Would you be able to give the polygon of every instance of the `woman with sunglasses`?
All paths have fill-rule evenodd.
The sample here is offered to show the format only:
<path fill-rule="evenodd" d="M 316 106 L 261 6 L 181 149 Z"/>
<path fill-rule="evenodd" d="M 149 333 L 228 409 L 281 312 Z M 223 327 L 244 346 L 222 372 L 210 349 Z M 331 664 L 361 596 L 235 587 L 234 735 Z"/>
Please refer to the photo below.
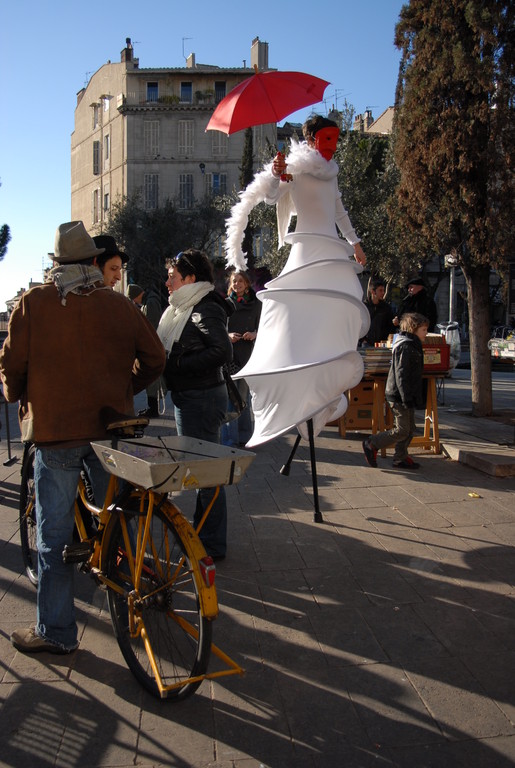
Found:
<path fill-rule="evenodd" d="M 232 310 L 231 305 L 215 292 L 212 266 L 207 256 L 199 250 L 190 249 L 180 253 L 174 261 L 167 263 L 168 277 L 166 284 L 170 295 L 169 304 L 160 321 L 157 332 L 167 352 L 167 362 L 164 375 L 173 402 L 177 434 L 219 443 L 221 426 L 225 419 L 227 403 L 227 390 L 222 370 L 223 366 L 232 360 L 232 345 L 227 332 L 227 319 Z M 216 560 L 223 559 L 226 553 L 227 513 L 225 492 L 223 487 L 199 535 L 208 553 Z M 197 525 L 213 495 L 213 489 L 197 490 L 197 503 L 193 524 Z"/>

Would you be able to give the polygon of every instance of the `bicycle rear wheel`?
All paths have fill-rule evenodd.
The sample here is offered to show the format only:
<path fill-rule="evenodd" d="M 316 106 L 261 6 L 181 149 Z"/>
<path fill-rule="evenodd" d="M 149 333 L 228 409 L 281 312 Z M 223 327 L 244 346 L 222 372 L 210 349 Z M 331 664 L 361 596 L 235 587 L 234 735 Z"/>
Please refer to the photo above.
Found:
<path fill-rule="evenodd" d="M 207 671 L 211 645 L 212 623 L 202 615 L 197 586 L 178 533 L 171 518 L 167 513 L 165 503 L 161 509 L 154 508 L 150 525 L 150 535 L 146 546 L 139 589 L 135 590 L 122 523 L 126 523 L 131 551 L 138 538 L 138 527 L 146 518 L 134 511 L 121 511 L 108 541 L 105 571 L 107 578 L 124 587 L 124 594 L 108 589 L 108 603 L 115 635 L 126 662 L 140 684 L 158 698 L 182 700 L 192 694 L 203 680 L 185 682 L 191 678 L 202 675 Z M 142 628 L 146 632 L 159 674 L 164 685 L 177 686 L 161 694 L 144 642 Z M 129 601 L 133 601 L 133 610 L 129 611 Z"/>
<path fill-rule="evenodd" d="M 21 475 L 19 510 L 19 524 L 22 554 L 23 563 L 26 575 L 35 587 L 38 583 L 38 565 L 37 532 L 35 499 L 34 466 L 35 446 L 31 444 L 25 447 Z"/>

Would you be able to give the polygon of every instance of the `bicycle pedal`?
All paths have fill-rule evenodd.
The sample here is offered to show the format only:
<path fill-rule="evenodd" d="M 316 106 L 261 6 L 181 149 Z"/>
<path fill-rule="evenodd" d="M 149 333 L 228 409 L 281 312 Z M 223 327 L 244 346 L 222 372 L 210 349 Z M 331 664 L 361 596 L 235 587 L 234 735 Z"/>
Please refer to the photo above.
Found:
<path fill-rule="evenodd" d="M 75 544 L 65 545 L 62 555 L 63 561 L 66 564 L 81 563 L 87 562 L 93 551 L 93 545 L 89 542 L 80 542 Z"/>

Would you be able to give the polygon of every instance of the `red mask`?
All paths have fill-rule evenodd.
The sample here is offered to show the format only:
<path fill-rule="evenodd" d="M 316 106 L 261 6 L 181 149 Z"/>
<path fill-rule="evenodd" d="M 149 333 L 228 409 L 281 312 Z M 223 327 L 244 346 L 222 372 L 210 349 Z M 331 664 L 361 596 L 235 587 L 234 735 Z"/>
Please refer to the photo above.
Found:
<path fill-rule="evenodd" d="M 340 132 L 338 127 L 326 127 L 326 128 L 319 129 L 315 135 L 315 149 L 328 161 L 332 158 L 336 149 Z"/>

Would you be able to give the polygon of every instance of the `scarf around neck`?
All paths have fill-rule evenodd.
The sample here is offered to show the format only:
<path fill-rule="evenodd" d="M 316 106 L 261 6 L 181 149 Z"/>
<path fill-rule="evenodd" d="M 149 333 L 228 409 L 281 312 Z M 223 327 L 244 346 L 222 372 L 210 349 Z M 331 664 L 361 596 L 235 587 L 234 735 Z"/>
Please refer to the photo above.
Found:
<path fill-rule="evenodd" d="M 85 293 L 83 289 L 92 288 L 95 290 L 105 288 L 112 290 L 103 284 L 103 277 L 101 271 L 97 266 L 76 263 L 74 264 L 65 264 L 54 267 L 48 274 L 49 281 L 54 283 L 61 298 L 61 303 L 66 307 L 66 298 L 68 293 L 81 294 Z"/>
<path fill-rule="evenodd" d="M 169 300 L 170 305 L 164 312 L 157 329 L 157 333 L 165 348 L 168 353 L 170 352 L 174 343 L 179 340 L 186 324 L 191 315 L 194 306 L 209 293 L 215 289 L 212 283 L 201 281 L 184 285 L 170 295 Z"/>

